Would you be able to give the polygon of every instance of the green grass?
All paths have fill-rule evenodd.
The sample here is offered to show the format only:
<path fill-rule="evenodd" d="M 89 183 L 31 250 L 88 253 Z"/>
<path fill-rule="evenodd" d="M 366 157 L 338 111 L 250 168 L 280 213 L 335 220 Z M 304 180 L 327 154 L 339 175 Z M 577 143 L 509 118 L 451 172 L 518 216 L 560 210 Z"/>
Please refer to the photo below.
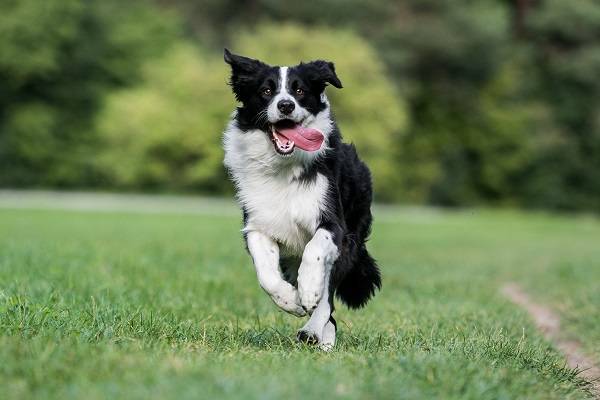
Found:
<path fill-rule="evenodd" d="M 338 306 L 337 315 L 339 330 L 337 349 L 328 354 L 295 343 L 292 338 L 303 321 L 278 311 L 259 287 L 239 233 L 240 218 L 208 209 L 206 213 L 150 214 L 0 209 L 0 398 L 81 398 L 174 399 L 217 398 L 303 399 L 328 397 L 351 398 L 557 399 L 589 397 L 583 382 L 565 366 L 562 358 L 536 331 L 526 314 L 500 296 L 497 289 L 506 280 L 518 280 L 538 298 L 556 305 L 564 315 L 568 335 L 579 335 L 587 349 L 600 356 L 594 344 L 600 343 L 600 289 L 600 221 L 587 217 L 562 217 L 501 211 L 441 212 L 435 210 L 382 208 L 376 210 L 376 222 L 370 248 L 382 267 L 385 288 L 365 310 L 354 312 Z"/>

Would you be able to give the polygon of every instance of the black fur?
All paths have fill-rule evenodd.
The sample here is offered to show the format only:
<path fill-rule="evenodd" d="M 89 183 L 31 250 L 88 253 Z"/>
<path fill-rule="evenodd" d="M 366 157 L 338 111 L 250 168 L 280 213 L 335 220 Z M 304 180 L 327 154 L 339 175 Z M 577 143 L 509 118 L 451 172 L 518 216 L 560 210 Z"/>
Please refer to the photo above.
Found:
<path fill-rule="evenodd" d="M 334 121 L 333 130 L 329 136 L 329 150 L 306 169 L 300 179 L 311 181 L 319 173 L 327 177 L 329 182 L 328 201 L 330 207 L 321 217 L 319 228 L 324 228 L 331 232 L 340 253 L 333 267 L 330 290 L 349 307 L 358 308 L 363 307 L 381 286 L 381 276 L 375 260 L 368 253 L 366 245 L 371 229 L 372 217 L 370 209 L 372 198 L 371 174 L 368 168 L 359 158 L 353 145 L 343 143 L 340 131 Z M 236 55 L 225 50 L 225 61 L 232 66 L 231 86 L 236 97 L 242 104 L 236 115 L 236 121 L 241 130 L 260 129 L 268 133 L 268 122 L 256 117 L 270 105 L 271 97 L 263 95 L 264 89 L 278 90 L 279 69 L 268 65 L 260 61 Z M 316 114 L 325 109 L 326 105 L 320 97 L 328 83 L 340 89 L 343 85 L 336 74 L 334 64 L 330 62 L 319 60 L 290 67 L 288 74 L 289 92 L 294 94 L 296 101 L 311 113 Z M 296 276 L 288 265 L 297 265 L 299 260 L 281 259 L 284 276 L 291 284 L 296 284 Z M 310 342 L 312 338 L 302 336 L 301 340 Z M 297 87 L 302 89 L 302 95 L 295 94 Z M 247 213 L 243 210 L 245 218 Z"/>
<path fill-rule="evenodd" d="M 329 202 L 335 207 L 323 216 L 320 226 L 332 232 L 340 253 L 332 271 L 331 288 L 342 301 L 350 308 L 359 308 L 365 305 L 374 294 L 376 290 L 381 288 L 381 279 L 379 270 L 375 262 L 366 249 L 366 242 L 370 234 L 372 219 L 370 208 L 372 200 L 372 186 L 369 168 L 359 159 L 354 145 L 342 143 L 337 125 L 329 138 L 330 149 L 324 158 L 316 162 L 316 168 L 312 169 L 312 174 L 320 173 L 328 177 L 330 183 Z"/>

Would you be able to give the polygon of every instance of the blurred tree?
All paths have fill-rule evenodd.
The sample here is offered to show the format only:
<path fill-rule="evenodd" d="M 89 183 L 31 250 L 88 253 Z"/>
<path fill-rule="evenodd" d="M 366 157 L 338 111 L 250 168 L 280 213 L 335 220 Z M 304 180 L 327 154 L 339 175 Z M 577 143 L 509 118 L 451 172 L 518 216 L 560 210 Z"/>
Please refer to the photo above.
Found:
<path fill-rule="evenodd" d="M 34 0 L 2 0 L 0 19 L 0 137 L 0 185 L 22 186 L 39 185 L 79 185 L 92 183 L 95 176 L 89 162 L 94 150 L 92 122 L 100 98 L 107 90 L 136 82 L 140 62 L 162 52 L 166 45 L 177 36 L 179 27 L 173 15 L 158 10 L 141 1 L 130 2 L 126 8 L 117 0 L 48 0 L 41 2 Z"/>
<path fill-rule="evenodd" d="M 556 0 L 545 0 L 529 14 L 527 22 L 528 38 L 534 45 L 534 53 L 538 74 L 539 97 L 544 99 L 552 106 L 555 117 L 561 128 L 561 139 L 545 151 L 535 165 L 529 178 L 532 190 L 527 193 L 528 200 L 532 205 L 570 209 L 583 208 L 600 210 L 600 126 L 599 122 L 600 108 L 600 25 L 600 0 L 583 0 L 571 2 Z"/>
<path fill-rule="evenodd" d="M 467 2 L 410 0 L 398 4 L 394 15 L 396 23 L 386 25 L 377 34 L 380 51 L 402 91 L 408 97 L 412 124 L 402 146 L 401 162 L 407 172 L 404 186 L 405 198 L 411 201 L 450 205 L 460 205 L 497 202 L 516 196 L 513 180 L 528 166 L 528 140 L 535 113 L 527 114 L 518 80 L 522 77 L 516 63 L 512 64 L 508 44 L 511 37 L 507 7 L 496 1 Z"/>
<path fill-rule="evenodd" d="M 351 27 L 373 43 L 379 54 L 370 56 L 370 62 L 384 61 L 383 73 L 389 73 L 405 103 L 410 117 L 406 135 L 397 136 L 394 152 L 394 179 L 386 178 L 375 191 L 387 191 L 382 198 L 450 205 L 509 202 L 515 204 L 527 203 L 528 189 L 521 182 L 524 176 L 530 176 L 533 160 L 541 161 L 534 144 L 538 142 L 539 126 L 556 133 L 544 103 L 532 96 L 530 52 L 515 44 L 515 31 L 520 34 L 526 13 L 532 7 L 529 1 L 508 2 L 496 0 L 471 1 L 439 0 L 405 0 L 398 2 L 383 1 L 329 0 L 286 3 L 272 0 L 255 0 L 251 2 L 202 0 L 188 1 L 171 0 L 166 2 L 183 9 L 191 22 L 191 30 L 213 45 L 244 40 L 243 27 L 265 24 L 265 20 L 301 22 L 304 26 L 318 27 L 323 24 L 345 28 Z M 271 55 L 286 32 L 272 30 L 260 40 L 247 45 L 258 54 Z M 303 48 L 317 49 L 324 44 L 313 45 L 313 33 L 311 27 L 299 45 L 283 50 L 303 55 Z M 339 54 L 335 61 L 339 63 L 353 54 L 348 45 L 337 49 L 328 49 L 328 53 Z M 354 125 L 364 114 L 342 115 L 338 112 L 342 125 L 347 117 Z M 353 98 L 346 90 L 340 97 L 340 103 Z"/>
<path fill-rule="evenodd" d="M 328 90 L 345 136 L 357 144 L 374 171 L 377 198 L 449 205 L 507 204 L 567 209 L 600 209 L 600 37 L 600 1 L 596 0 L 401 0 L 328 0 L 293 2 L 270 0 L 134 0 L 125 4 L 116 0 L 0 0 L 0 186 L 89 186 L 186 189 L 220 192 L 226 190 L 220 165 L 219 134 L 233 103 L 225 85 L 227 67 L 220 62 L 223 44 L 274 63 L 290 63 L 320 57 L 335 61 L 346 88 L 340 92 Z M 194 50 L 190 39 L 198 41 L 204 51 Z"/>
<path fill-rule="evenodd" d="M 380 0 L 365 1 L 361 0 L 311 0 L 288 2 L 275 0 L 156 0 L 162 5 L 171 7 L 179 11 L 185 18 L 187 28 L 192 34 L 206 45 L 220 50 L 224 45 L 230 45 L 241 30 L 253 28 L 259 23 L 269 20 L 277 24 L 293 23 L 308 26 L 332 26 L 349 29 L 370 30 L 377 30 L 382 22 L 387 22 L 392 14 L 395 2 Z"/>
<path fill-rule="evenodd" d="M 233 109 L 233 102 L 227 85 L 226 68 L 222 58 L 200 52 L 190 44 L 182 43 L 172 47 L 161 59 L 155 59 L 145 65 L 142 83 L 136 87 L 114 92 L 107 97 L 104 109 L 98 116 L 98 130 L 103 145 L 98 160 L 98 167 L 107 177 L 112 186 L 124 188 L 144 188 L 178 190 L 194 190 L 204 192 L 225 192 L 229 186 L 222 164 L 221 134 Z"/>

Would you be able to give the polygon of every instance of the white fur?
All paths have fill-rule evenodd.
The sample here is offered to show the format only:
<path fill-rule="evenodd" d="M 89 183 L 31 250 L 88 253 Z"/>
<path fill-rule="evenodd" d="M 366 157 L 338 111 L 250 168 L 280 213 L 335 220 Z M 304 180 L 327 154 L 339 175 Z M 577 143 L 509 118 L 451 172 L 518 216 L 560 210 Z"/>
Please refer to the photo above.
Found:
<path fill-rule="evenodd" d="M 305 122 L 307 126 L 319 129 L 326 137 L 321 149 L 315 152 L 307 152 L 296 148 L 290 156 L 285 157 L 278 154 L 266 133 L 259 130 L 241 131 L 233 119 L 224 134 L 225 158 L 224 162 L 231 174 L 237 189 L 237 198 L 249 214 L 244 231 L 260 231 L 282 245 L 283 254 L 301 256 L 306 245 L 316 231 L 321 213 L 327 212 L 326 195 L 329 185 L 328 179 L 324 175 L 318 174 L 315 180 L 307 181 L 298 179 L 302 174 L 309 163 L 325 151 L 327 138 L 331 130 L 331 122 L 328 108 Z"/>
<path fill-rule="evenodd" d="M 319 229 L 307 247 L 300 269 L 298 278 L 299 286 L 299 292 L 303 306 L 313 313 L 310 318 L 300 331 L 306 332 L 310 336 L 316 337 L 320 347 L 324 350 L 328 350 L 332 349 L 335 343 L 335 326 L 329 321 L 331 313 L 329 286 L 331 272 L 333 264 L 338 256 L 338 250 L 331 238 L 331 233 L 323 229 Z M 314 311 L 306 306 L 304 296 L 309 296 L 308 301 L 315 301 L 317 290 L 321 290 L 318 293 L 318 303 Z M 305 289 L 306 279 L 313 285 Z"/>
<path fill-rule="evenodd" d="M 312 237 L 318 226 L 320 214 L 326 207 L 324 195 L 328 187 L 328 181 L 324 176 L 319 174 L 314 182 L 307 183 L 293 179 L 286 183 L 286 177 L 264 180 L 262 185 L 253 188 L 249 188 L 252 192 L 246 197 L 245 202 L 248 213 L 248 219 L 244 230 L 247 232 L 255 230 L 260 231 L 282 244 L 284 255 L 301 255 L 304 247 Z M 247 192 L 244 190 L 240 195 L 244 196 Z"/>
<path fill-rule="evenodd" d="M 331 232 L 324 229 L 318 229 L 311 240 L 305 247 L 298 273 L 298 290 L 302 306 L 310 313 L 316 308 L 326 290 L 326 279 L 329 275 L 334 262 L 338 256 L 338 247 L 334 244 Z"/>
<path fill-rule="evenodd" d="M 320 348 L 325 351 L 329 351 L 333 349 L 335 345 L 336 339 L 336 327 L 332 322 L 328 321 L 323 329 L 323 332 L 321 340 L 319 344 Z"/>
<path fill-rule="evenodd" d="M 259 232 L 252 231 L 247 234 L 248 248 L 252 256 L 260 286 L 269 294 L 274 302 L 281 308 L 288 312 L 297 316 L 301 316 L 305 315 L 305 311 L 301 306 L 296 288 L 286 281 L 285 281 L 279 268 L 279 249 L 276 243 L 269 237 Z"/>

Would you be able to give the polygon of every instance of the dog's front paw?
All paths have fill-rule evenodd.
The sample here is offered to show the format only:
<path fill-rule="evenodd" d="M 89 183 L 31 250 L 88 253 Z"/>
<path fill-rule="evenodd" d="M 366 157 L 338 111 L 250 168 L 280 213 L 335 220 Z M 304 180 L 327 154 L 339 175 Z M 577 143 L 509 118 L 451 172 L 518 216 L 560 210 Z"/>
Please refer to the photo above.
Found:
<path fill-rule="evenodd" d="M 293 286 L 288 283 L 283 284 L 271 293 L 271 298 L 279 307 L 285 311 L 298 317 L 302 317 L 306 315 L 305 311 L 301 305 L 299 299 L 298 292 Z"/>
<path fill-rule="evenodd" d="M 309 330 L 302 329 L 297 332 L 297 340 L 302 343 L 305 343 L 309 345 L 315 345 L 319 343 L 320 339 L 316 333 Z"/>
<path fill-rule="evenodd" d="M 324 278 L 317 268 L 312 269 L 308 268 L 305 268 L 305 273 L 298 277 L 298 292 L 300 299 L 300 303 L 307 313 L 311 314 L 316 308 L 323 294 L 324 284 Z"/>
<path fill-rule="evenodd" d="M 317 345 L 322 351 L 330 351 L 335 347 L 337 326 L 335 319 L 331 315 L 330 318 L 322 329 L 317 329 L 310 321 L 302 328 L 297 333 L 297 341 L 310 345 Z"/>

